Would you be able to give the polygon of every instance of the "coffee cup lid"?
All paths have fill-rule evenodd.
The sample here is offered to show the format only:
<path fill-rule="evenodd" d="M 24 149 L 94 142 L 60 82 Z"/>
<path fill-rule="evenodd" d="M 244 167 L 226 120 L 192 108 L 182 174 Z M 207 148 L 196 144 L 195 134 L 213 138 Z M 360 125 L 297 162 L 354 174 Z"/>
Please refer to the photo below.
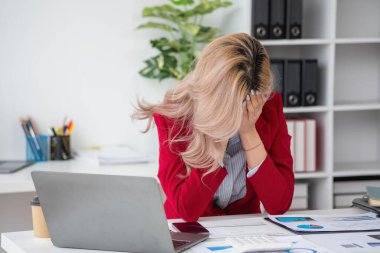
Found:
<path fill-rule="evenodd" d="M 35 206 L 39 206 L 40 204 L 39 198 L 36 196 L 31 200 L 30 204 Z"/>

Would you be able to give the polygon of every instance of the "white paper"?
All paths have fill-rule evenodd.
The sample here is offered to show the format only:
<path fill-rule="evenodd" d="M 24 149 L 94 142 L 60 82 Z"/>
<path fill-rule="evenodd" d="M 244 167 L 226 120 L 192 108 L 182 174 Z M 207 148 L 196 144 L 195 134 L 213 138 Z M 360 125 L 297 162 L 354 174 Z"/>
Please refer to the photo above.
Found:
<path fill-rule="evenodd" d="M 316 244 L 305 239 L 301 236 L 279 236 L 274 238 L 281 242 L 292 242 L 292 249 L 281 251 L 275 251 L 281 253 L 333 253 L 327 249 L 317 245 Z M 235 253 L 238 251 L 223 240 L 211 241 L 207 240 L 207 241 L 201 243 L 191 248 L 191 252 L 196 253 Z"/>
<path fill-rule="evenodd" d="M 320 234 L 307 236 L 307 239 L 312 241 L 317 244 L 323 245 L 327 248 L 336 252 L 355 253 L 353 252 L 380 253 L 380 231 L 378 232 L 369 232 L 351 233 L 329 234 Z"/>
<path fill-rule="evenodd" d="M 377 215 L 371 212 L 359 215 L 330 216 L 332 215 L 281 215 L 269 216 L 270 219 L 295 231 L 302 232 L 327 232 L 350 231 L 376 230 L 380 230 L 380 219 L 375 217 Z"/>
<path fill-rule="evenodd" d="M 148 155 L 137 152 L 133 150 L 126 146 L 108 146 L 110 147 L 92 148 L 94 149 L 81 150 L 77 152 L 76 159 L 83 160 L 87 160 L 91 162 L 95 162 L 101 165 L 112 164 L 119 164 L 140 163 L 149 162 L 149 158 Z"/>
<path fill-rule="evenodd" d="M 191 252 L 198 253 L 236 253 L 236 250 L 235 250 L 223 240 L 224 241 L 207 241 L 209 240 L 206 241 L 201 243 L 191 248 Z"/>
<path fill-rule="evenodd" d="M 277 240 L 281 242 L 291 242 L 292 244 L 292 248 L 291 250 L 281 251 L 279 252 L 290 253 L 331 253 L 333 252 L 329 250 L 319 245 L 322 245 L 320 244 L 316 244 L 307 240 L 302 236 L 297 235 L 299 236 L 290 236 L 276 237 L 276 241 Z"/>
<path fill-rule="evenodd" d="M 242 219 L 236 219 L 209 221 L 199 221 L 203 226 L 208 228 L 215 227 L 227 227 L 246 226 L 261 226 L 269 224 L 262 219 L 264 218 L 244 218 Z"/>
<path fill-rule="evenodd" d="M 288 235 L 289 233 L 278 227 L 265 221 L 261 218 L 246 218 L 242 219 L 232 219 L 223 221 L 199 221 L 203 226 L 209 230 L 210 234 L 210 238 L 224 238 L 233 236 L 256 235 L 264 235 L 279 236 Z"/>

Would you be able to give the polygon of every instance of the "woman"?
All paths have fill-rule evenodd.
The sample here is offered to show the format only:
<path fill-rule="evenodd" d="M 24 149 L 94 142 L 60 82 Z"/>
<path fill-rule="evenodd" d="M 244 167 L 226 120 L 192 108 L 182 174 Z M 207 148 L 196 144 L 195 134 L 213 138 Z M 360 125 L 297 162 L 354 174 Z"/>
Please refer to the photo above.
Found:
<path fill-rule="evenodd" d="M 159 139 L 159 167 L 158 176 L 167 198 L 164 205 L 167 218 L 181 218 L 187 221 L 195 221 L 202 216 L 256 213 L 260 213 L 260 201 L 269 214 L 281 214 L 287 211 L 291 203 L 294 187 L 293 162 L 290 151 L 290 140 L 283 111 L 281 95 L 273 92 L 268 54 L 260 43 L 254 38 L 246 34 L 240 33 L 223 36 L 216 39 L 205 48 L 199 57 L 194 70 L 177 86 L 167 92 L 163 102 L 155 105 L 139 102 L 138 109 L 133 117 L 137 119 L 149 119 L 147 130 L 148 131 L 154 118 L 157 127 Z"/>

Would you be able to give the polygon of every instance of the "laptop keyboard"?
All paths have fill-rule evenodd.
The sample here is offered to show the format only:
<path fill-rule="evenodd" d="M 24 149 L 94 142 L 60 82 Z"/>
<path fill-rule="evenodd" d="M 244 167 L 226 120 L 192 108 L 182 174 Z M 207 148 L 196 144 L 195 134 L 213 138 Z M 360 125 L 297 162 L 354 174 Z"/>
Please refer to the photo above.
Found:
<path fill-rule="evenodd" d="M 189 241 L 183 240 L 172 240 L 174 248 L 177 248 L 183 246 L 185 244 L 189 243 Z"/>

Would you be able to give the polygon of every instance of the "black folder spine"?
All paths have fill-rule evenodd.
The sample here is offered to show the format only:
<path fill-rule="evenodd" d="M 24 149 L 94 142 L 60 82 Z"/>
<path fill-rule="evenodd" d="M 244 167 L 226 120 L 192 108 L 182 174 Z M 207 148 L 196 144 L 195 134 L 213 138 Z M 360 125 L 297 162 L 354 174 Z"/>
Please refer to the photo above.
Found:
<path fill-rule="evenodd" d="M 302 32 L 302 0 L 287 0 L 287 32 L 288 38 L 292 39 L 301 38 Z"/>
<path fill-rule="evenodd" d="M 292 107 L 301 105 L 301 98 L 300 100 L 301 92 L 301 81 L 302 61 L 300 60 L 287 60 L 285 64 L 285 83 L 284 90 L 285 98 L 285 102 L 284 106 Z"/>
<path fill-rule="evenodd" d="M 253 0 L 252 7 L 252 34 L 258 39 L 268 39 L 269 37 L 269 0 Z"/>
<path fill-rule="evenodd" d="M 316 60 L 304 60 L 303 62 L 302 87 L 302 105 L 305 106 L 312 106 L 317 104 L 318 92 L 318 61 Z"/>
<path fill-rule="evenodd" d="M 286 19 L 285 21 L 286 15 L 286 0 L 270 0 L 270 38 L 273 39 L 282 39 L 286 38 L 286 28 L 285 30 L 286 23 Z"/>

